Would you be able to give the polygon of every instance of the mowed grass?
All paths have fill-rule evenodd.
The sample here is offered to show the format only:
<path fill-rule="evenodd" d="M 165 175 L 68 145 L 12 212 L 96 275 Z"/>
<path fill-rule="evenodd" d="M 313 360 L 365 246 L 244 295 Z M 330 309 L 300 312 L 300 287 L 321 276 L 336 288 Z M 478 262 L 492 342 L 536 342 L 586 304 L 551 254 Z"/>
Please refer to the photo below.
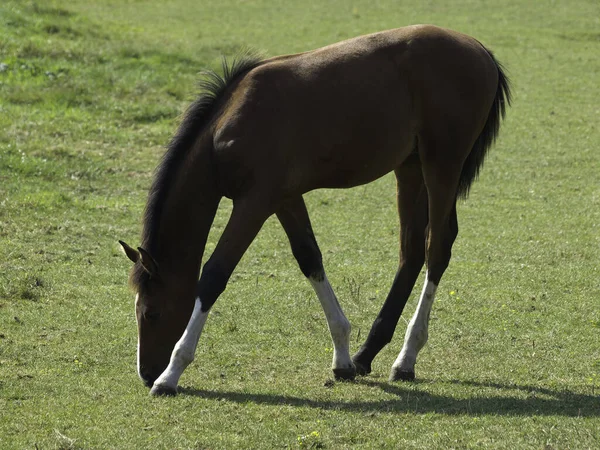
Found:
<path fill-rule="evenodd" d="M 264 1 L 21 1 L 5 0 L 0 6 L 0 448 L 547 448 L 600 448 L 600 118 L 598 80 L 600 69 L 600 4 L 596 1 L 455 1 L 451 2 L 333 1 L 270 2 Z M 373 374 L 351 383 L 330 383 L 331 343 L 319 304 L 292 257 L 284 233 L 276 220 L 270 220 L 244 257 L 208 321 L 193 365 L 184 373 L 178 398 L 150 398 L 135 372 L 136 331 L 132 294 L 126 284 L 130 264 L 116 246 L 118 238 L 137 245 L 142 212 L 152 173 L 188 102 L 194 97 L 198 71 L 219 66 L 221 54 L 230 56 L 247 44 L 271 55 L 304 51 L 353 36 L 415 23 L 433 23 L 469 33 L 491 48 L 507 68 L 513 82 L 514 103 L 478 183 L 459 208 L 460 233 L 432 313 L 429 343 L 419 357 L 416 383 L 389 383 L 386 376 L 397 354 L 422 281 L 418 283 L 392 343 L 376 358 Z M 355 351 L 363 341 L 390 287 L 397 263 L 398 226 L 393 176 L 346 191 L 323 190 L 305 196 L 329 277 L 353 326 L 352 346 Z M 207 248 L 210 252 L 226 222 L 231 203 L 223 201 Z"/>

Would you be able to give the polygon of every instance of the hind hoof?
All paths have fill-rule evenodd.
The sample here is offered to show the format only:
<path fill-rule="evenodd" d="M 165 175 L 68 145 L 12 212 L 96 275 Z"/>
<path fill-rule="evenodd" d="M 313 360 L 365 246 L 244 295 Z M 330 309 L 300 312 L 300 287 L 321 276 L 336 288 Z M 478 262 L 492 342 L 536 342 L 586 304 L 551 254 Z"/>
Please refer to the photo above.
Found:
<path fill-rule="evenodd" d="M 153 396 L 173 396 L 177 395 L 177 388 L 161 385 L 154 385 L 150 391 L 150 395 Z"/>
<path fill-rule="evenodd" d="M 392 369 L 391 373 L 390 374 L 389 381 L 414 381 L 415 379 L 415 372 L 410 370 L 409 370 Z"/>
<path fill-rule="evenodd" d="M 333 369 L 333 372 L 335 380 L 340 381 L 351 381 L 355 379 L 356 375 L 356 370 L 355 366 L 350 368 L 341 368 Z"/>

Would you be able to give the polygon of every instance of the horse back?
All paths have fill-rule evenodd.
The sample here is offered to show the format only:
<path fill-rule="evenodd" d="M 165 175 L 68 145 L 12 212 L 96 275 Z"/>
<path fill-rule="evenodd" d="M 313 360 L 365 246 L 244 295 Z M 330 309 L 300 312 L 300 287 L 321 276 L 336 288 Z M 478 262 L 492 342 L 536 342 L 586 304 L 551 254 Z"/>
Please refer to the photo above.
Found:
<path fill-rule="evenodd" d="M 304 53 L 271 58 L 249 72 L 228 92 L 212 128 L 215 159 L 229 179 L 222 181 L 226 195 L 235 196 L 238 191 L 267 181 L 273 185 L 267 189 L 276 189 L 295 194 L 322 187 L 349 187 L 369 182 L 395 169 L 414 150 L 417 137 L 436 123 L 444 122 L 446 128 L 469 128 L 473 121 L 483 121 L 494 97 L 497 76 L 495 66 L 484 48 L 474 39 L 462 34 L 432 26 L 413 26 L 363 36 Z M 475 139 L 478 131 L 467 132 L 469 139 Z"/>

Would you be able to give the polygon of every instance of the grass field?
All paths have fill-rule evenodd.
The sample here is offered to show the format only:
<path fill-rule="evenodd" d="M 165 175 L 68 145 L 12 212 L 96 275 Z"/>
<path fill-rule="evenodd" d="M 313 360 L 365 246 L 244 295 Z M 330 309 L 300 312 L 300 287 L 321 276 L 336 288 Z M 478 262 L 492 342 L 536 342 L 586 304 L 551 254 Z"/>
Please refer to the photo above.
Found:
<path fill-rule="evenodd" d="M 334 448 L 600 448 L 600 57 L 600 4 L 597 0 L 483 1 L 252 1 L 64 0 L 35 2 L 4 0 L 0 5 L 0 449 L 13 448 Z M 459 209 L 460 234 L 433 309 L 428 346 L 419 355 L 416 383 L 389 383 L 386 376 L 401 346 L 407 321 L 401 320 L 393 342 L 375 359 L 373 374 L 351 383 L 329 383 L 332 349 L 326 325 L 316 297 L 296 265 L 280 225 L 271 218 L 242 261 L 208 321 L 193 365 L 185 372 L 177 398 L 151 398 L 135 373 L 136 332 L 132 294 L 126 284 L 130 264 L 117 247 L 118 238 L 137 245 L 141 229 L 141 216 L 154 167 L 188 102 L 194 97 L 197 74 L 202 68 L 219 66 L 221 54 L 233 55 L 240 46 L 250 45 L 272 55 L 308 50 L 352 36 L 415 23 L 434 23 L 471 34 L 491 48 L 507 68 L 513 82 L 514 102 L 480 179 Z M 311 192 L 306 199 L 329 277 L 352 324 L 352 351 L 362 343 L 389 289 L 397 263 L 398 230 L 393 175 L 352 190 Z M 227 219 L 231 203 L 223 201 L 207 249 L 211 251 Z M 408 318 L 415 308 L 414 294 L 403 317 Z"/>

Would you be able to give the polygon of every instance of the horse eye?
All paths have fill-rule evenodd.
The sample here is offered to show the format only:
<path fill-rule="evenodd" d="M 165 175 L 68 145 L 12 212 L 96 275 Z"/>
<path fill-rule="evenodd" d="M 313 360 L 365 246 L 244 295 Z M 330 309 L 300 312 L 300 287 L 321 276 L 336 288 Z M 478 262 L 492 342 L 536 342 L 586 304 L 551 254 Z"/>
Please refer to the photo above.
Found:
<path fill-rule="evenodd" d="M 155 310 L 152 311 L 145 311 L 143 314 L 144 319 L 150 321 L 154 321 L 160 318 L 160 312 Z"/>

